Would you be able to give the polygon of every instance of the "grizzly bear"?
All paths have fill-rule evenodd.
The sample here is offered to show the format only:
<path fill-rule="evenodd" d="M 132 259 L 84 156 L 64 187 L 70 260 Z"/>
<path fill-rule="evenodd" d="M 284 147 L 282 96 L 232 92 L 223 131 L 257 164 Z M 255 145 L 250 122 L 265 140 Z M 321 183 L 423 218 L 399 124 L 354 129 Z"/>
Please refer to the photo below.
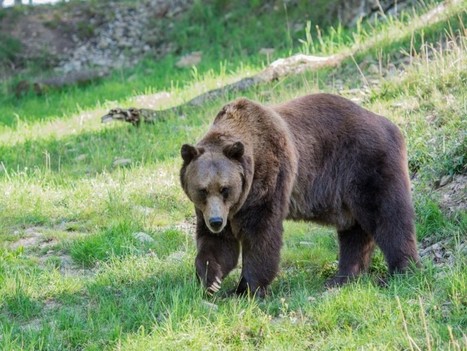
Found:
<path fill-rule="evenodd" d="M 342 97 L 329 94 L 315 94 L 302 97 L 274 106 L 267 106 L 242 98 L 224 106 L 218 114 L 206 135 L 195 146 L 184 144 L 181 149 L 183 163 L 180 173 L 181 184 L 188 197 L 194 204 L 197 218 L 196 231 L 197 253 L 195 264 L 197 275 L 210 293 L 218 291 L 222 281 L 236 265 L 241 251 L 242 255 L 241 279 L 236 290 L 237 294 L 252 293 L 262 297 L 278 272 L 284 219 L 311 221 L 336 226 L 339 243 L 339 262 L 337 275 L 327 283 L 331 286 L 340 285 L 367 270 L 376 243 L 382 250 L 391 273 L 403 271 L 411 261 L 418 262 L 412 203 L 405 144 L 400 130 L 387 119 L 371 112 Z"/>

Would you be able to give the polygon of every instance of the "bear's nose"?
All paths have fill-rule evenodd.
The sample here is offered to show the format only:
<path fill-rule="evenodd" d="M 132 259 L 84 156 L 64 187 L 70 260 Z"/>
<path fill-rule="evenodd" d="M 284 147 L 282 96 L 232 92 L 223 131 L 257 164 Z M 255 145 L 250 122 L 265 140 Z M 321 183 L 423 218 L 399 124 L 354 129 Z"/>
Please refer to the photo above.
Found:
<path fill-rule="evenodd" d="M 222 225 L 223 223 L 223 219 L 220 217 L 212 217 L 209 219 L 209 223 L 211 227 L 215 230 L 219 229 Z"/>

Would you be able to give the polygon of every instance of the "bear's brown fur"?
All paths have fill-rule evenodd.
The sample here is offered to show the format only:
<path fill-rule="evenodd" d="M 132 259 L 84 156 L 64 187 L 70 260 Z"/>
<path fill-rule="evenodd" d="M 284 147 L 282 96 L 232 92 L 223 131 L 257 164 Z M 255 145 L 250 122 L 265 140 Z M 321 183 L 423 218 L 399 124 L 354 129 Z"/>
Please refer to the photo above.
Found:
<path fill-rule="evenodd" d="M 184 144 L 181 150 L 183 162 L 180 175 L 182 187 L 195 206 L 197 218 L 197 255 L 195 265 L 198 276 L 210 292 L 218 291 L 223 278 L 236 266 L 241 248 L 242 254 L 242 271 L 237 293 L 254 292 L 261 296 L 278 272 L 284 219 L 313 221 L 337 227 L 339 243 L 339 266 L 337 276 L 328 283 L 338 286 L 367 269 L 375 244 L 379 246 L 384 254 L 391 273 L 403 271 L 411 261 L 418 262 L 405 144 L 399 129 L 387 119 L 362 108 L 347 99 L 329 94 L 316 94 L 298 98 L 280 105 L 269 107 L 243 98 L 225 106 L 219 113 L 209 131 L 195 146 Z"/>

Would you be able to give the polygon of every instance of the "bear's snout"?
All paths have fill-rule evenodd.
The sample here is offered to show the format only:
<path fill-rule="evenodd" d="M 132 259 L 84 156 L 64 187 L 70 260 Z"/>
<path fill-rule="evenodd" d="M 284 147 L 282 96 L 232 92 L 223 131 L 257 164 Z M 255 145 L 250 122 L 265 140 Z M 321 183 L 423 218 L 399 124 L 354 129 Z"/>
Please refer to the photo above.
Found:
<path fill-rule="evenodd" d="M 210 231 L 217 234 L 221 232 L 226 224 L 226 218 L 228 210 L 223 203 L 222 199 L 218 197 L 214 196 L 210 196 L 207 200 L 206 206 L 203 210 L 205 223 Z"/>

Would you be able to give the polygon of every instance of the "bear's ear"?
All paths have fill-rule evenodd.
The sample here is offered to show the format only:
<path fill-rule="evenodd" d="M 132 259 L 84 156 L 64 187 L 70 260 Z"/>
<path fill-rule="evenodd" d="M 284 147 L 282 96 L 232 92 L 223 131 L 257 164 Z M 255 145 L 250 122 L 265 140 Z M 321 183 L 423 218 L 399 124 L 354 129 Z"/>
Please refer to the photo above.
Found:
<path fill-rule="evenodd" d="M 181 148 L 181 154 L 182 158 L 187 164 L 191 162 L 194 159 L 201 155 L 204 151 L 204 149 L 200 148 L 199 149 L 193 146 L 188 144 L 184 144 Z"/>
<path fill-rule="evenodd" d="M 244 97 L 240 97 L 242 98 L 238 98 L 232 105 L 238 110 L 246 108 L 246 107 L 252 103 L 250 100 Z"/>
<path fill-rule="evenodd" d="M 225 147 L 224 146 L 223 152 L 226 157 L 233 159 L 238 160 L 243 156 L 244 152 L 244 147 L 243 143 L 239 142 L 236 142 L 232 144 Z"/>

